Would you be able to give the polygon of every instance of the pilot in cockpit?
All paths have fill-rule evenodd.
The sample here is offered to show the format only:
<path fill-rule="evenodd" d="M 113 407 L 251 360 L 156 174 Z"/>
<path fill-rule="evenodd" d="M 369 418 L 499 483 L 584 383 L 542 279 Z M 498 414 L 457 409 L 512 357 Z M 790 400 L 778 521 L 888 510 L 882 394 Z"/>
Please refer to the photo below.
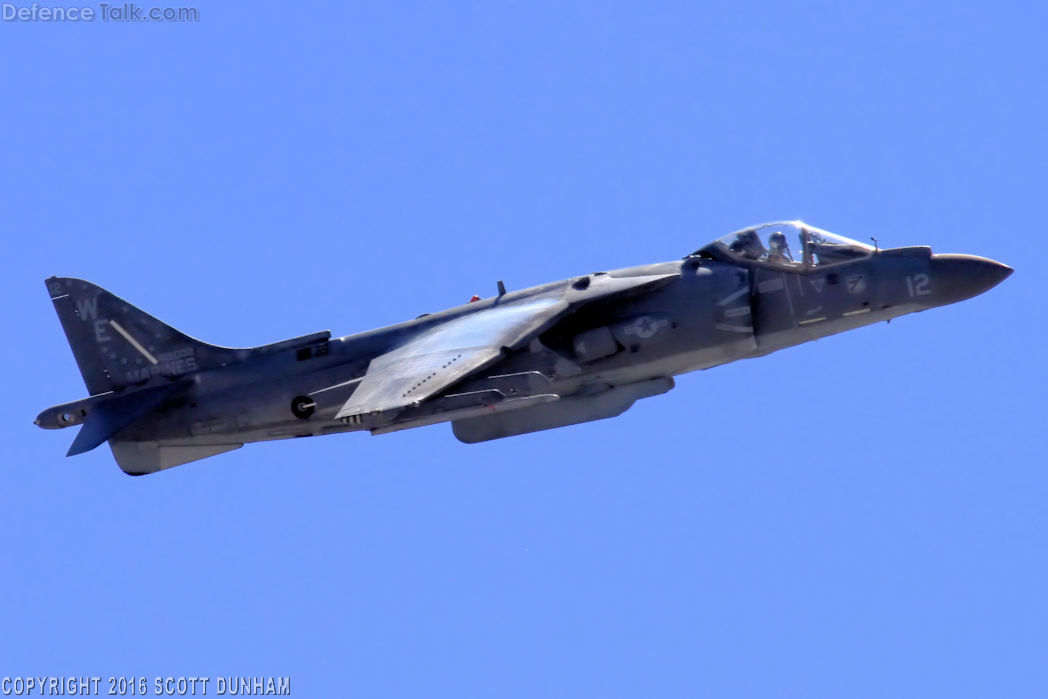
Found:
<path fill-rule="evenodd" d="M 772 263 L 784 265 L 794 261 L 791 253 L 786 235 L 780 231 L 775 231 L 769 237 L 769 246 L 768 261 Z"/>
<path fill-rule="evenodd" d="M 730 246 L 731 251 L 741 255 L 749 259 L 758 260 L 764 255 L 765 251 L 764 247 L 757 233 L 753 230 L 747 230 L 737 235 L 736 239 Z"/>

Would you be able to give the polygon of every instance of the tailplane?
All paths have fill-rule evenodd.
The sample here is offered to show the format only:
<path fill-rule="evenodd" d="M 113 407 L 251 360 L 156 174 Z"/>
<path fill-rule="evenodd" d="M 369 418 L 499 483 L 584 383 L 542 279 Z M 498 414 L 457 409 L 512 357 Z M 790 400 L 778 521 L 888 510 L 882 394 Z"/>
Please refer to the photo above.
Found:
<path fill-rule="evenodd" d="M 323 331 L 258 347 L 238 349 L 219 347 L 193 339 L 98 286 L 80 279 L 52 277 L 45 283 L 91 397 L 47 408 L 37 416 L 35 423 L 46 430 L 82 426 L 67 455 L 87 452 L 108 441 L 119 466 L 130 475 L 142 475 L 242 447 L 240 442 L 220 444 L 195 444 L 187 433 L 183 443 L 167 444 L 152 440 L 148 429 L 135 431 L 133 439 L 124 436 L 127 428 L 147 422 L 152 414 L 177 400 L 183 400 L 196 386 L 193 374 L 261 356 L 292 352 L 327 354 L 330 331 Z"/>

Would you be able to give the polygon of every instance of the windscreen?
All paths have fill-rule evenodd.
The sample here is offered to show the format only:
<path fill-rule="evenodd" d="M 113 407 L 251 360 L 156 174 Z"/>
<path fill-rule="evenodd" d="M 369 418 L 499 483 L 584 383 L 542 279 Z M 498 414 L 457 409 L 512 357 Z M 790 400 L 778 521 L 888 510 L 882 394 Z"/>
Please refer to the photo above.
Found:
<path fill-rule="evenodd" d="M 727 235 L 697 251 L 695 255 L 753 261 L 777 268 L 799 270 L 844 262 L 868 256 L 874 252 L 873 247 L 808 225 L 800 221 L 784 221 L 759 225 Z"/>

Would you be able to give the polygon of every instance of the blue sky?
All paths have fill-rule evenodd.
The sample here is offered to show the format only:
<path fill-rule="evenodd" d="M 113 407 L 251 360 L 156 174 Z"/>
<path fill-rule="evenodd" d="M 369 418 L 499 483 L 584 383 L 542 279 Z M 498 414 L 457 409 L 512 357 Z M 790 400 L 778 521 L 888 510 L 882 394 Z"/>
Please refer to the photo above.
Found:
<path fill-rule="evenodd" d="M 0 408 L 6 454 L 0 512 L 4 572 L 0 579 L 0 675 L 290 675 L 295 696 L 664 696 L 1044 696 L 1048 691 L 1048 516 L 1044 445 L 1044 251 L 1046 11 L 1041 3 L 491 3 L 303 5 L 228 2 L 203 4 L 193 24 L 0 23 L 4 326 L 7 399 Z M 617 419 L 474 446 L 458 444 L 446 424 L 382 437 L 351 435 L 259 445 L 143 479 L 123 476 L 106 448 L 65 460 L 72 434 L 41 431 L 31 424 L 39 409 L 86 394 L 41 280 L 53 274 L 89 278 L 197 338 L 247 347 L 327 328 L 341 336 L 492 294 L 499 278 L 513 289 L 591 271 L 678 258 L 730 230 L 777 218 L 798 218 L 853 238 L 991 256 L 1017 269 L 1003 285 L 974 300 L 690 376 Z"/>

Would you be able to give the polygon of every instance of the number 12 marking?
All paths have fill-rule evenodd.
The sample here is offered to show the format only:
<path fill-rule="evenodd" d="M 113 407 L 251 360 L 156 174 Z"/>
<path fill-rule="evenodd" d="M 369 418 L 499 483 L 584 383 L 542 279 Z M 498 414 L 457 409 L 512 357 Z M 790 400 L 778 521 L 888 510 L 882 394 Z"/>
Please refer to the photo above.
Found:
<path fill-rule="evenodd" d="M 930 284 L 930 280 L 927 274 L 919 274 L 907 276 L 906 280 L 908 292 L 911 297 L 922 296 L 931 294 Z"/>

